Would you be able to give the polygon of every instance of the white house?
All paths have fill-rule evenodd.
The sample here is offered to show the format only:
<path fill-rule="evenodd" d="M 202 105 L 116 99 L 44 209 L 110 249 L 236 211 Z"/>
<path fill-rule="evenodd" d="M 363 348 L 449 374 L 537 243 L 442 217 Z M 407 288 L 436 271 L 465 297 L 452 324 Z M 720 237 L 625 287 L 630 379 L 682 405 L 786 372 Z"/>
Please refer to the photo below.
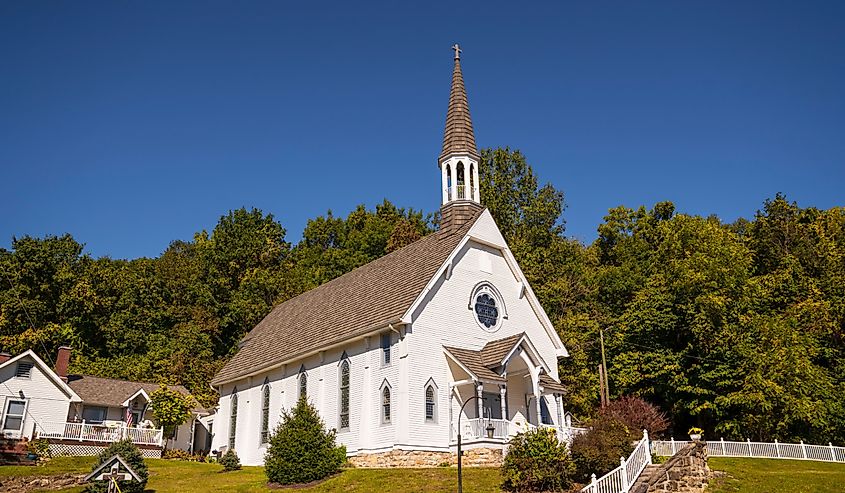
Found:
<path fill-rule="evenodd" d="M 509 436 L 533 426 L 555 427 L 563 440 L 568 436 L 562 398 L 565 390 L 558 380 L 558 359 L 569 355 L 528 283 L 488 210 L 479 202 L 479 161 L 461 70 L 459 50 L 455 47 L 454 69 L 442 152 L 438 160 L 441 175 L 442 219 L 439 231 L 275 307 L 242 341 L 239 350 L 211 382 L 220 393 L 219 410 L 214 419 L 213 450 L 235 449 L 244 464 L 262 464 L 269 434 L 280 419 L 281 410 L 292 408 L 301 395 L 315 405 L 328 427 L 336 428 L 339 442 L 345 445 L 351 461 L 360 465 L 433 465 L 453 460 L 458 433 L 478 453 L 500 458 Z"/>
<path fill-rule="evenodd" d="M 4 353 L 0 355 L 0 430 L 4 438 L 16 440 L 24 439 L 47 438 L 55 454 L 88 455 L 97 453 L 111 442 L 126 437 L 131 438 L 149 457 L 159 455 L 166 439 L 168 448 L 178 448 L 188 451 L 208 450 L 203 428 L 197 418 L 208 414 L 196 401 L 192 419 L 179 427 L 173 437 L 164 437 L 149 409 L 150 395 L 160 386 L 156 384 L 80 375 L 67 375 L 71 352 L 70 348 L 62 347 L 58 351 L 55 368 L 49 366 L 30 349 L 14 357 Z M 188 390 L 181 386 L 169 387 L 187 396 Z M 127 415 L 131 416 L 131 424 L 127 427 Z M 198 433 L 200 440 L 194 440 Z"/>

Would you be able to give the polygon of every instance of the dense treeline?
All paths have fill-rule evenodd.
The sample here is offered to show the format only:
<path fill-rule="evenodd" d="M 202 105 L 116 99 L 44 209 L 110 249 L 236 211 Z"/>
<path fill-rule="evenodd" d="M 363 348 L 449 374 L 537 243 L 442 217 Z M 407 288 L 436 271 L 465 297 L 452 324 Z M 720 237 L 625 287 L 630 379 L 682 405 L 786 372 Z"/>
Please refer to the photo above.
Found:
<path fill-rule="evenodd" d="M 566 402 L 578 417 L 592 416 L 598 401 L 599 330 L 604 330 L 612 397 L 637 394 L 666 410 L 679 436 L 691 425 L 699 425 L 714 437 L 845 442 L 845 209 L 801 208 L 780 194 L 766 201 L 752 219 L 723 224 L 718 218 L 678 214 L 670 201 L 635 209 L 620 207 L 609 210 L 592 245 L 585 245 L 564 236 L 563 193 L 550 185 L 541 186 L 521 153 L 501 149 L 483 151 L 481 194 L 572 355 L 560 363 L 561 377 L 571 390 Z M 275 305 L 433 231 L 438 216 L 399 208 L 386 201 L 371 211 L 361 206 L 342 219 L 329 214 L 309 221 L 299 244 L 285 242 L 285 230 L 271 215 L 241 208 L 222 217 L 213 231 L 196 233 L 192 241 L 175 241 L 159 258 L 126 260 L 90 257 L 72 236 L 14 239 L 10 251 L 0 250 L 0 346 L 13 353 L 30 347 L 49 359 L 61 343 L 74 346 L 73 372 L 185 384 L 207 405 L 216 399 L 207 382 L 234 351 L 240 338 Z"/>

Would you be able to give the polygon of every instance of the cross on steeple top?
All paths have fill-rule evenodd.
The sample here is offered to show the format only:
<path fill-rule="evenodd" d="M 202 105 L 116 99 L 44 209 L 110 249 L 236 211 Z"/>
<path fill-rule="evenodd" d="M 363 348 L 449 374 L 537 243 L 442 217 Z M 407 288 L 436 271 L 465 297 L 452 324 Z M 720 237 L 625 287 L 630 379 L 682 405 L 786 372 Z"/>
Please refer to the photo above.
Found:
<path fill-rule="evenodd" d="M 455 52 L 455 56 L 454 58 L 455 60 L 459 60 L 460 58 L 460 54 L 462 51 L 457 43 L 456 44 L 452 46 L 452 48 Z"/>

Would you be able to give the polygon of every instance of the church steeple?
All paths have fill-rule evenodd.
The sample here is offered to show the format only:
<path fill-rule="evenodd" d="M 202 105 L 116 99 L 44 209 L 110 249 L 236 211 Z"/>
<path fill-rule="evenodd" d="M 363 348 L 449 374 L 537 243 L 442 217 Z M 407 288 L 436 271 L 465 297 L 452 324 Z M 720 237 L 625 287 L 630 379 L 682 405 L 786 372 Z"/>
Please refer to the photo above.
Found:
<path fill-rule="evenodd" d="M 481 208 L 478 165 L 481 159 L 477 150 L 460 60 L 461 49 L 456 43 L 452 48 L 455 52 L 453 74 L 442 149 L 438 162 L 441 171 L 442 189 L 441 224 L 440 229 L 441 233 L 447 233 L 458 228 Z"/>
<path fill-rule="evenodd" d="M 478 160 L 478 155 L 465 87 L 460 64 L 460 46 L 456 44 L 452 48 L 455 52 L 453 74 L 447 115 L 442 150 L 439 160 L 442 162 L 452 154 L 470 154 Z"/>

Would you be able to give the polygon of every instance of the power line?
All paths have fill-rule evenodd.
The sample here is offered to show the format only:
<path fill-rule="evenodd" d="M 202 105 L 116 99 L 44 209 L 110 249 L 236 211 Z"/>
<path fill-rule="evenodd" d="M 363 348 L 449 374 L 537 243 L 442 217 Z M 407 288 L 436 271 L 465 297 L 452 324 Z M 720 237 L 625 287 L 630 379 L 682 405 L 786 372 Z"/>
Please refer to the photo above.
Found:
<path fill-rule="evenodd" d="M 27 319 L 34 333 L 36 331 L 35 326 L 16 288 L 9 277 L 4 266 L 3 271 L 4 276 L 9 284 L 26 316 Z M 55 363 L 51 355 L 48 351 L 42 340 L 39 337 L 39 342 L 43 350 L 46 357 L 52 366 L 55 366 Z"/>

